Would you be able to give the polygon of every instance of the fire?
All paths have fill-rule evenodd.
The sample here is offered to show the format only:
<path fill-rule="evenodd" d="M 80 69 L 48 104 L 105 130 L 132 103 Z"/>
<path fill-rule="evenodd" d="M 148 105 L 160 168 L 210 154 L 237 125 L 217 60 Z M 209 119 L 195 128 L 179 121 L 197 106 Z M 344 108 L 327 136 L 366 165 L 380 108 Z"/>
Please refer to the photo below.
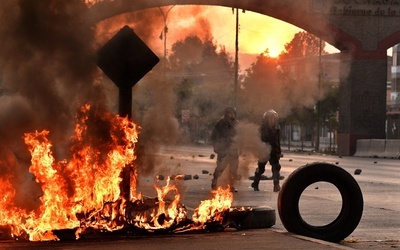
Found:
<path fill-rule="evenodd" d="M 51 151 L 51 144 L 47 138 L 49 131 L 43 130 L 45 131 L 25 134 L 25 143 L 27 144 L 32 157 L 29 171 L 34 174 L 36 178 L 35 181 L 42 185 L 43 195 L 40 199 L 43 205 L 37 211 L 30 213 L 25 223 L 20 225 L 29 235 L 31 240 L 53 240 L 57 238 L 51 233 L 51 229 L 67 228 L 71 228 L 79 225 L 77 220 L 71 219 L 69 213 L 72 204 L 70 204 L 67 192 L 66 182 L 58 169 Z"/>
<path fill-rule="evenodd" d="M 14 205 L 15 190 L 9 179 L 14 177 L 10 175 L 4 175 L 0 180 L 0 189 L 2 196 L 0 203 L 0 225 L 10 225 L 12 236 L 26 238 L 32 241 L 60 240 L 55 234 L 56 230 L 68 229 L 75 230 L 76 239 L 89 230 L 112 231 L 121 229 L 127 226 L 144 229 L 150 231 L 173 228 L 178 232 L 182 227 L 186 230 L 203 228 L 209 222 L 222 222 L 224 212 L 230 208 L 233 200 L 229 187 L 225 190 L 220 187 L 216 191 L 212 191 L 213 198 L 202 202 L 193 215 L 193 221 L 188 220 L 185 206 L 180 203 L 180 194 L 176 184 L 183 176 L 168 177 L 165 186 L 154 185 L 158 195 L 154 199 L 143 197 L 141 193 L 137 193 L 137 170 L 133 163 L 136 159 L 135 148 L 140 127 L 128 119 L 92 108 L 88 105 L 84 105 L 78 113 L 74 134 L 71 138 L 70 159 L 56 160 L 52 152 L 52 144 L 49 139 L 50 131 L 45 130 L 24 134 L 24 141 L 31 155 L 31 165 L 29 169 L 42 189 L 41 205 L 33 211 L 26 211 Z M 128 168 L 130 180 L 129 200 L 121 192 L 122 173 Z"/>
<path fill-rule="evenodd" d="M 137 227 L 152 231 L 159 229 L 169 228 L 174 225 L 177 225 L 186 220 L 187 212 L 185 208 L 180 202 L 180 195 L 176 183 L 182 176 L 178 176 L 174 178 L 175 183 L 171 183 L 171 177 L 168 177 L 166 184 L 161 187 L 157 185 L 153 185 L 153 186 L 157 192 L 157 198 L 153 199 L 149 199 L 141 198 L 134 201 L 127 209 L 130 223 Z M 174 199 L 168 199 L 168 195 L 172 193 Z M 144 211 L 151 211 L 148 213 Z"/>
<path fill-rule="evenodd" d="M 208 222 L 213 221 L 222 222 L 223 218 L 223 214 L 231 207 L 233 200 L 233 195 L 231 191 L 229 185 L 227 189 L 223 189 L 220 185 L 216 190 L 212 190 L 213 198 L 209 200 L 202 201 L 199 207 L 195 211 L 193 217 L 193 221 L 202 227 Z"/>

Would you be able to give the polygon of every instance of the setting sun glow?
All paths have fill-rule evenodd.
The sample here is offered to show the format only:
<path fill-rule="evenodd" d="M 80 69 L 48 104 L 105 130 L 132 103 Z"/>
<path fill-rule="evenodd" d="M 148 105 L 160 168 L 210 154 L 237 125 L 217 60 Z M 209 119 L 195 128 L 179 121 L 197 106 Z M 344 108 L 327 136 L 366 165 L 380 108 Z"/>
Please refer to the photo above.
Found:
<path fill-rule="evenodd" d="M 170 44 L 189 35 L 197 35 L 201 37 L 208 32 L 211 33 L 215 43 L 219 46 L 225 47 L 228 52 L 234 55 L 235 47 L 236 25 L 236 12 L 232 8 L 213 6 L 181 6 L 177 5 L 172 8 L 167 17 L 169 44 Z M 239 9 L 239 33 L 238 37 L 239 63 L 242 69 L 249 67 L 256 57 L 268 49 L 270 57 L 276 57 L 285 49 L 285 45 L 291 41 L 296 33 L 303 31 L 301 28 L 277 19 L 261 14 L 249 11 Z M 333 47 L 326 43 L 329 53 L 334 53 L 339 52 Z M 165 10 L 169 9 L 165 6 Z"/>
<path fill-rule="evenodd" d="M 241 53 L 252 54 L 258 54 L 263 53 L 267 48 L 269 51 L 271 56 L 278 56 L 284 49 L 284 45 L 291 41 L 295 33 L 301 31 L 301 29 L 284 22 L 270 17 L 249 11 L 243 12 L 239 10 L 239 49 Z M 234 50 L 234 43 L 228 41 L 235 41 L 235 33 L 236 15 L 233 15 L 231 9 L 219 8 L 215 8 L 213 11 L 221 13 L 220 15 L 224 17 L 220 25 L 214 25 L 214 34 L 225 33 L 224 30 L 234 30 L 227 38 L 214 36 L 218 43 L 225 44 L 229 50 Z M 221 25 L 223 21 L 226 25 Z"/>
<path fill-rule="evenodd" d="M 228 7 L 197 5 L 176 5 L 157 8 L 146 9 L 137 12 L 137 16 L 133 13 L 128 13 L 100 22 L 97 28 L 99 39 L 106 41 L 111 38 L 112 34 L 125 25 L 131 26 L 156 54 L 163 55 L 165 47 L 168 55 L 174 43 L 189 36 L 197 36 L 202 39 L 211 37 L 213 41 L 218 47 L 222 47 L 233 56 L 235 55 L 236 27 L 236 10 Z M 242 69 L 248 68 L 255 60 L 257 56 L 264 53 L 268 50 L 270 57 L 277 57 L 284 49 L 285 45 L 293 39 L 295 34 L 303 30 L 300 28 L 280 20 L 261 14 L 245 10 L 239 9 L 239 26 L 238 41 L 239 63 Z M 169 28 L 165 39 L 163 32 L 165 24 Z M 148 19 L 153 21 L 149 24 Z"/>

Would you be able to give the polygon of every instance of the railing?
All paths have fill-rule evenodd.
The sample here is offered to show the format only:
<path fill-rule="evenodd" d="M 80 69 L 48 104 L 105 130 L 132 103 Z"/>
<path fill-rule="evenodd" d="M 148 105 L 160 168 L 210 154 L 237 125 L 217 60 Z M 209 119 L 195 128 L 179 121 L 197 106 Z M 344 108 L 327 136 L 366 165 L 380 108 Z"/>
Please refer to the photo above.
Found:
<path fill-rule="evenodd" d="M 282 150 L 288 150 L 293 151 L 297 150 L 308 151 L 314 151 L 315 149 L 315 142 L 310 141 L 290 140 L 292 141 L 284 140 L 285 139 L 281 140 L 281 146 Z M 333 139 L 329 139 L 328 137 L 320 137 L 319 150 L 319 151 L 323 151 L 336 152 L 337 149 L 337 145 Z"/>

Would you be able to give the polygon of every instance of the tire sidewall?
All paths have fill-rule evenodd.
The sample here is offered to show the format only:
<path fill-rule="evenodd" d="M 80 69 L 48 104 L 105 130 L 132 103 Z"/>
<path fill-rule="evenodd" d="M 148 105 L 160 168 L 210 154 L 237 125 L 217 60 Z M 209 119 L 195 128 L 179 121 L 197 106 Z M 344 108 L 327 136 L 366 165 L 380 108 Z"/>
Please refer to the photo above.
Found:
<path fill-rule="evenodd" d="M 302 166 L 294 171 L 286 180 L 283 184 L 278 197 L 278 210 L 280 218 L 283 224 L 288 231 L 294 233 L 328 241 L 335 242 L 342 240 L 351 234 L 358 225 L 361 219 L 363 210 L 363 197 L 359 186 L 353 177 L 343 169 L 337 166 L 327 163 L 320 163 L 319 162 Z M 342 199 L 342 205 L 341 210 L 336 219 L 324 226 L 314 226 L 309 224 L 302 219 L 299 208 L 299 204 L 300 198 L 303 192 L 307 187 L 316 182 L 328 182 L 335 186 L 340 192 Z"/>

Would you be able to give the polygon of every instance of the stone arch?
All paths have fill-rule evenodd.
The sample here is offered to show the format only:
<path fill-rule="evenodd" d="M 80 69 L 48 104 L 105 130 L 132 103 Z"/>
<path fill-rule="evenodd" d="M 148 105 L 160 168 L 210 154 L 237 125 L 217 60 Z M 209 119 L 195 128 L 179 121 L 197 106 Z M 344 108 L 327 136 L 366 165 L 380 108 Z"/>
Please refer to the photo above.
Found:
<path fill-rule="evenodd" d="M 391 47 L 392 47 L 400 42 L 400 31 L 398 31 L 389 36 L 379 42 L 378 47 L 380 49 L 387 49 Z"/>

